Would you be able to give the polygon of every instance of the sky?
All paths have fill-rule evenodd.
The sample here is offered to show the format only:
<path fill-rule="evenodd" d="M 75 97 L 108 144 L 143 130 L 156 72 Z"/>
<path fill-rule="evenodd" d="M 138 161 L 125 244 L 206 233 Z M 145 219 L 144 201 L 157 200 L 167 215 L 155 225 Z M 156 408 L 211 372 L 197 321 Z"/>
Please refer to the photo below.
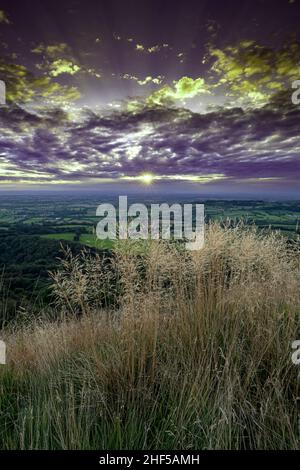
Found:
<path fill-rule="evenodd" d="M 214 195 L 240 194 L 300 198 L 300 106 L 292 103 L 292 82 L 300 79 L 300 44 L 299 40 L 300 0 L 181 1 L 45 0 L 0 1 L 0 79 L 6 83 L 6 105 L 0 106 L 0 190 L 44 189 L 103 190 L 107 188 L 126 189 L 151 187 L 167 192 L 186 191 Z"/>

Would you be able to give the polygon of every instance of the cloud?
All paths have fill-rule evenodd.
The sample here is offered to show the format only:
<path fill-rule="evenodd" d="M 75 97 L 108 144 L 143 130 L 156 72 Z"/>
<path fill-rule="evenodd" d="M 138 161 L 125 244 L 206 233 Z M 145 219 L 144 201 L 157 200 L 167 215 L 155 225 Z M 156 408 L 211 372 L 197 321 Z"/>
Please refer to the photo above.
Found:
<path fill-rule="evenodd" d="M 41 76 L 36 76 L 28 69 L 25 66 L 9 62 L 3 59 L 0 59 L 0 71 L 1 79 L 6 83 L 6 98 L 8 103 L 20 103 L 37 102 L 41 101 L 53 104 L 58 104 L 67 103 L 77 99 L 81 96 L 79 92 L 75 87 L 64 86 L 51 80 L 51 77 Z"/>
<path fill-rule="evenodd" d="M 75 64 L 71 61 L 64 59 L 57 59 L 50 64 L 49 69 L 49 73 L 52 77 L 56 77 L 62 74 L 66 74 L 73 75 L 79 72 L 82 69 L 77 65 Z"/>
<path fill-rule="evenodd" d="M 147 97 L 146 102 L 148 106 L 156 106 L 163 105 L 170 106 L 179 102 L 183 102 L 187 99 L 193 98 L 202 94 L 210 94 L 209 89 L 205 82 L 204 78 L 199 78 L 195 79 L 188 77 L 182 77 L 177 81 L 173 81 L 173 86 L 166 85 L 151 94 Z"/>
<path fill-rule="evenodd" d="M 142 86 L 147 85 L 150 83 L 157 85 L 160 85 L 164 79 L 164 77 L 160 75 L 154 77 L 149 75 L 143 78 L 140 78 L 134 75 L 133 75 L 126 73 L 124 74 L 123 74 L 121 78 L 126 80 L 130 80 L 135 81 L 138 85 Z"/>
<path fill-rule="evenodd" d="M 43 43 L 41 43 L 34 48 L 30 51 L 36 54 L 43 55 L 48 58 L 55 59 L 62 56 L 61 55 L 67 54 L 69 56 L 70 52 L 69 46 L 65 43 L 56 43 L 47 45 Z"/>
<path fill-rule="evenodd" d="M 78 182 L 85 183 L 108 181 L 138 181 L 141 174 L 150 172 L 154 176 L 154 180 L 183 181 L 205 184 L 215 181 L 239 182 L 259 181 L 263 183 L 275 180 L 278 185 L 300 179 L 300 138 L 299 134 L 300 110 L 287 104 L 279 110 L 269 104 L 262 108 L 249 111 L 238 108 L 202 114 L 193 113 L 184 109 L 172 109 L 164 107 L 145 107 L 138 112 L 119 111 L 104 115 L 86 110 L 75 118 L 72 114 L 58 110 L 33 112 L 19 107 L 1 109 L 0 148 L 0 180 L 5 181 L 40 183 Z"/>
<path fill-rule="evenodd" d="M 210 48 L 210 53 L 209 57 L 214 60 L 210 71 L 210 75 L 215 87 L 223 86 L 228 97 L 235 101 L 235 105 L 239 105 L 256 107 L 263 106 L 277 93 L 290 88 L 291 82 L 300 77 L 300 45 L 297 41 L 293 40 L 286 41 L 280 48 L 274 49 L 258 44 L 252 40 L 244 40 L 233 46 L 228 46 L 222 50 L 217 48 Z"/>
<path fill-rule="evenodd" d="M 101 78 L 101 73 L 93 68 L 79 63 L 79 61 L 74 58 L 70 47 L 65 43 L 58 43 L 48 44 L 41 43 L 31 50 L 32 53 L 42 57 L 42 62 L 35 64 L 38 69 L 43 71 L 48 75 L 55 78 L 61 75 L 68 75 L 72 76 L 79 73 L 84 73 L 93 76 L 97 78 Z"/>
<path fill-rule="evenodd" d="M 121 36 L 118 34 L 114 33 L 113 36 L 115 40 L 119 41 L 123 41 L 129 43 L 134 49 L 137 52 L 145 54 L 154 54 L 158 53 L 162 51 L 173 50 L 172 45 L 171 47 L 168 43 L 156 44 L 150 46 L 146 46 L 146 45 L 140 42 L 136 42 L 136 41 L 133 37 L 125 38 Z"/>
<path fill-rule="evenodd" d="M 8 18 L 6 13 L 2 10 L 0 10 L 0 23 L 5 24 L 10 24 L 10 22 Z"/>
<path fill-rule="evenodd" d="M 141 52 L 145 54 L 154 54 L 159 52 L 163 50 L 172 49 L 168 43 L 153 45 L 148 47 L 140 43 L 136 43 L 138 44 L 135 44 L 135 50 L 139 52 Z M 130 42 L 133 42 L 131 41 L 127 40 Z"/>

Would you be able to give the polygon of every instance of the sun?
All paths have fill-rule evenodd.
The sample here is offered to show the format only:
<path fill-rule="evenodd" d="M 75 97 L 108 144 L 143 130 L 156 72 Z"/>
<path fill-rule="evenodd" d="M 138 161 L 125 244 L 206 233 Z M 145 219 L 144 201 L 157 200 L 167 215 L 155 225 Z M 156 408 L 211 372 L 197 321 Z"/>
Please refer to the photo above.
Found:
<path fill-rule="evenodd" d="M 152 184 L 152 183 L 154 179 L 154 175 L 153 175 L 149 173 L 145 173 L 140 176 L 140 180 L 145 184 L 148 185 Z"/>

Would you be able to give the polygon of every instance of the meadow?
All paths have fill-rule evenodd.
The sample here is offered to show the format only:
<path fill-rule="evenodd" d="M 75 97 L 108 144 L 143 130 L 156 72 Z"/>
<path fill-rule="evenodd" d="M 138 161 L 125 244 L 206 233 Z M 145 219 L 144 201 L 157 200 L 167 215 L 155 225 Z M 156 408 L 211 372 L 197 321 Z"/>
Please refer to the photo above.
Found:
<path fill-rule="evenodd" d="M 205 248 L 197 252 L 188 252 L 169 242 L 144 242 L 142 250 L 139 242 L 123 242 L 114 246 L 113 257 L 107 258 L 85 250 L 74 255 L 70 248 L 66 248 L 61 263 L 50 273 L 54 303 L 35 314 L 29 309 L 2 329 L 1 336 L 7 342 L 8 364 L 0 368 L 0 449 L 299 449 L 299 367 L 291 362 L 291 342 L 300 337 L 299 311 L 300 303 L 300 258 L 299 243 L 272 231 L 265 232 L 246 224 L 226 225 L 212 222 L 207 226 Z"/>

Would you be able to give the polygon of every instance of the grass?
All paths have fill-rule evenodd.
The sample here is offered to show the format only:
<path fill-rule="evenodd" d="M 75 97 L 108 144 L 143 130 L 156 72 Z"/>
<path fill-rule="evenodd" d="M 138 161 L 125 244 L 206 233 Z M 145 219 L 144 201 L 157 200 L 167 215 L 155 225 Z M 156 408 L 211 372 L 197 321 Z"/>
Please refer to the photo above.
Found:
<path fill-rule="evenodd" d="M 97 238 L 95 234 L 80 234 L 80 243 L 89 247 L 92 247 L 100 249 L 112 249 L 114 245 L 114 241 L 108 239 L 106 240 L 101 240 Z M 53 233 L 42 235 L 40 237 L 46 239 L 59 240 L 74 241 L 75 232 L 62 232 L 60 233 Z"/>
<path fill-rule="evenodd" d="M 114 245 L 114 241 L 109 239 L 105 240 L 99 240 L 95 234 L 81 234 L 80 238 L 80 242 L 85 245 L 91 247 L 100 248 L 104 249 L 104 248 L 108 249 L 112 249 Z"/>
<path fill-rule="evenodd" d="M 63 232 L 61 233 L 53 233 L 42 235 L 41 234 L 41 238 L 53 240 L 60 240 L 73 241 L 74 239 L 75 233 L 73 232 Z"/>
<path fill-rule="evenodd" d="M 35 224 L 43 221 L 43 218 L 41 217 L 31 217 L 29 218 L 24 220 L 24 223 L 27 224 Z"/>
<path fill-rule="evenodd" d="M 299 370 L 291 361 L 291 342 L 299 337 L 300 276 L 298 244 L 293 245 L 278 235 L 240 226 L 233 228 L 220 228 L 216 223 L 207 227 L 205 248 L 198 252 L 185 252 L 174 245 L 160 242 L 146 244 L 142 250 L 136 250 L 136 242 L 125 242 L 115 245 L 114 258 L 109 260 L 83 253 L 75 258 L 67 250 L 59 271 L 52 273 L 55 302 L 49 317 L 44 313 L 38 318 L 24 312 L 22 323 L 13 325 L 1 333 L 7 344 L 8 364 L 0 369 L 0 449 L 299 449 Z"/>

